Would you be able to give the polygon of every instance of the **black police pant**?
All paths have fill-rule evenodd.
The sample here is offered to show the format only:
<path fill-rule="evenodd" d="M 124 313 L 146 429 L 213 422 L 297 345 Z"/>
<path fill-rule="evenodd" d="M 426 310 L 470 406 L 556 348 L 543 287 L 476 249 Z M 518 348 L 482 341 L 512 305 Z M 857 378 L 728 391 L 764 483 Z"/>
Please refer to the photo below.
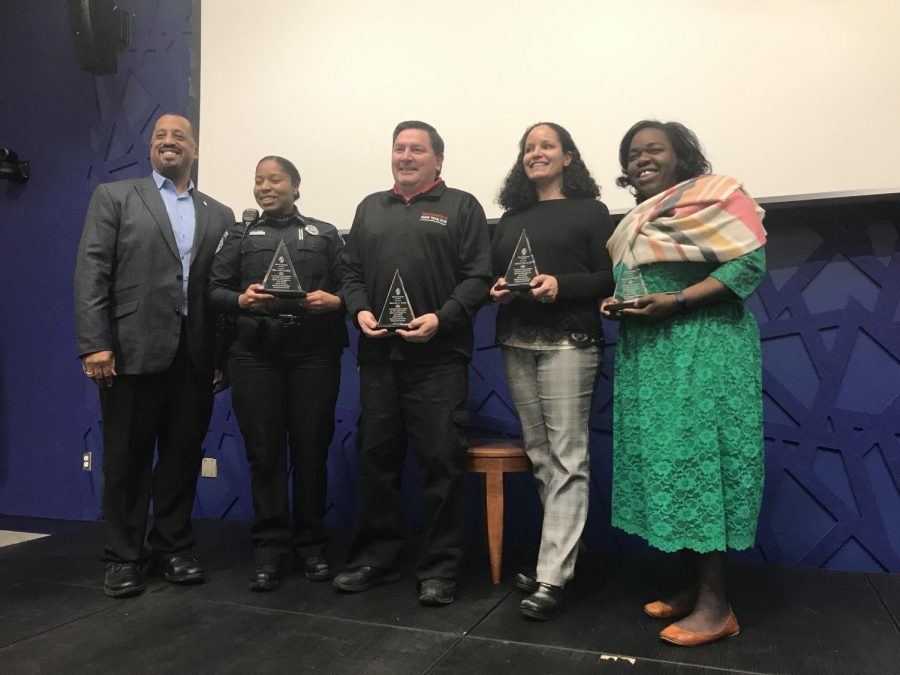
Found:
<path fill-rule="evenodd" d="M 437 577 L 455 578 L 463 547 L 463 486 L 461 480 L 467 448 L 467 365 L 462 362 L 423 364 L 392 361 L 360 364 L 360 392 L 361 414 L 358 440 L 360 465 L 359 514 L 348 552 L 348 567 L 369 566 L 396 570 L 405 536 L 402 508 L 401 481 L 408 436 L 420 459 L 424 542 L 417 568 L 419 580 Z"/>
<path fill-rule="evenodd" d="M 195 542 L 191 519 L 198 475 L 203 454 L 202 443 L 207 430 L 213 406 L 212 372 L 197 372 L 193 366 L 187 344 L 186 330 L 183 324 L 180 341 L 173 363 L 163 372 L 156 374 L 117 375 L 111 388 L 100 390 L 104 446 L 104 478 L 103 511 L 107 535 L 104 562 L 140 562 L 145 558 L 144 543 L 145 533 L 150 550 L 163 554 L 189 550 Z M 152 527 L 147 534 L 147 516 L 152 494 L 154 516 Z M 158 460 L 153 464 L 155 448 Z"/>
<path fill-rule="evenodd" d="M 332 346 L 300 350 L 256 350 L 239 341 L 232 350 L 228 371 L 232 387 L 232 402 L 244 441 L 251 472 L 254 518 L 251 528 L 251 538 L 256 548 L 256 564 L 280 564 L 292 549 L 301 558 L 322 555 L 327 541 L 327 531 L 323 521 L 325 512 L 328 450 L 334 431 L 334 411 L 340 379 L 340 353 Z M 293 521 L 290 515 L 288 484 L 288 445 L 291 459 L 290 483 L 293 506 Z"/>

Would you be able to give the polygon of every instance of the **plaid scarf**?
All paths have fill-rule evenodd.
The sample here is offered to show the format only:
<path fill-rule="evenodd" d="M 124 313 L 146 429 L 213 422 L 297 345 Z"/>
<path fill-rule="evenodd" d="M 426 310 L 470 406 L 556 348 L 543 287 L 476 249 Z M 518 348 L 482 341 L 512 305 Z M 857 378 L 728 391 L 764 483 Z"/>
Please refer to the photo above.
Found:
<path fill-rule="evenodd" d="M 624 262 L 628 268 L 656 262 L 703 262 L 722 263 L 750 252 L 764 245 L 766 241 L 766 233 L 762 225 L 763 209 L 741 188 L 741 183 L 730 177 L 717 175 L 704 175 L 680 183 L 641 203 L 625 216 L 609 239 L 607 246 L 614 265 Z"/>

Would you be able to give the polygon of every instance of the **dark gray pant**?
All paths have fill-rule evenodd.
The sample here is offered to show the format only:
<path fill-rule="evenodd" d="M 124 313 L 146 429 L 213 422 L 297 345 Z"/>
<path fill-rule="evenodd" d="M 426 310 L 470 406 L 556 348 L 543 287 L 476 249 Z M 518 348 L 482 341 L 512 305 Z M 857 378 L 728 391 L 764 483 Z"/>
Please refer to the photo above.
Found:
<path fill-rule="evenodd" d="M 463 486 L 461 480 L 467 447 L 467 364 L 460 362 L 433 364 L 413 364 L 400 361 L 360 365 L 361 418 L 358 437 L 360 465 L 359 514 L 348 552 L 348 567 L 366 565 L 394 570 L 397 566 L 406 533 L 402 514 L 401 477 L 406 454 L 407 434 L 421 461 L 424 544 L 417 568 L 418 579 L 438 577 L 455 578 L 463 547 Z"/>
<path fill-rule="evenodd" d="M 147 538 L 151 551 L 168 553 L 190 549 L 195 544 L 191 516 L 203 451 L 201 444 L 207 431 L 213 405 L 212 372 L 196 372 L 192 364 L 183 328 L 182 335 L 175 358 L 167 370 L 158 374 L 118 375 L 111 388 L 100 390 L 104 445 L 104 483 L 103 508 L 107 534 L 104 562 L 140 562 L 145 554 L 143 547 L 151 495 L 153 500 L 154 521 Z M 153 465 L 154 451 L 157 450 L 157 463 Z"/>

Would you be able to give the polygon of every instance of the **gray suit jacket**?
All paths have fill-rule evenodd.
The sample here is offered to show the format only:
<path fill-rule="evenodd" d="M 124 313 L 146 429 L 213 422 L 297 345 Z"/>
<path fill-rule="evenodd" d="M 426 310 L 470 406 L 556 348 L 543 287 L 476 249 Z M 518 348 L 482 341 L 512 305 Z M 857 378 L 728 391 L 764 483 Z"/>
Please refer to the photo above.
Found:
<path fill-rule="evenodd" d="M 172 363 L 178 346 L 182 313 L 182 266 L 172 227 L 163 202 L 152 176 L 140 179 L 119 181 L 98 186 L 90 202 L 79 247 L 75 273 L 76 348 L 79 356 L 102 350 L 114 351 L 117 374 L 141 374 L 162 372 Z M 218 243 L 225 229 L 235 222 L 232 210 L 195 189 L 193 193 L 196 221 L 188 288 L 187 338 L 193 365 L 199 372 L 212 371 L 214 319 L 206 307 L 206 291 L 211 263 Z"/>

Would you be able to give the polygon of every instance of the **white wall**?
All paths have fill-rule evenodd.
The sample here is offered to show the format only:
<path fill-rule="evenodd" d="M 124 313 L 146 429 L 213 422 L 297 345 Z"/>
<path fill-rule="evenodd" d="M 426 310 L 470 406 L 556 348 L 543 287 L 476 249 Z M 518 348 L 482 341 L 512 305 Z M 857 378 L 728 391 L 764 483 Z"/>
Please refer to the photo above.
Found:
<path fill-rule="evenodd" d="M 454 0 L 450 1 L 354 0 L 209 0 L 202 5 L 200 186 L 237 210 L 255 206 L 251 191 L 255 162 L 265 154 L 280 154 L 297 163 L 302 175 L 300 210 L 348 229 L 356 205 L 365 194 L 390 187 L 390 132 L 403 119 L 422 119 L 435 125 L 447 143 L 443 175 L 449 184 L 475 193 L 490 216 L 500 216 L 495 195 L 516 156 L 518 139 L 528 124 L 545 119 L 563 124 L 573 135 L 612 210 L 633 205 L 627 192 L 615 186 L 618 143 L 629 125 L 642 118 L 682 121 L 698 134 L 716 171 L 741 177 L 752 194 L 759 197 L 900 187 L 900 3 L 895 0 L 640 0 Z"/>

